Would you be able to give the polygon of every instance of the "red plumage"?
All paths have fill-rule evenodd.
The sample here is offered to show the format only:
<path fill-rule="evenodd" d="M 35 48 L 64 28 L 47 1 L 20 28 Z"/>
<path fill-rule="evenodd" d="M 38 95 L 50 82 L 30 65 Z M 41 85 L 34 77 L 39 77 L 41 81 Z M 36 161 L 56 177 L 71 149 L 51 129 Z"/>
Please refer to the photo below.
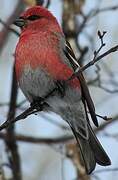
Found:
<path fill-rule="evenodd" d="M 28 27 L 22 30 L 22 34 L 21 34 L 19 43 L 17 46 L 15 54 L 16 64 L 16 68 L 17 78 L 20 78 L 24 65 L 25 67 L 28 63 L 34 69 L 38 67 L 39 66 L 43 67 L 56 81 L 56 79 L 61 80 L 65 80 L 69 78 L 73 73 L 73 72 L 72 68 L 68 67 L 61 59 L 60 54 L 60 41 L 59 36 L 64 36 L 62 30 L 58 24 L 56 19 L 54 16 L 50 15 L 50 12 L 46 10 L 47 11 L 43 11 L 41 7 L 38 6 L 38 7 L 30 9 L 26 12 L 22 13 L 20 17 L 26 18 L 32 15 L 32 13 L 36 13 L 38 15 L 39 10 L 40 12 L 40 16 L 45 16 L 49 18 L 47 19 L 41 18 L 39 23 L 38 21 L 34 22 L 30 22 L 30 24 L 26 26 Z M 70 84 L 74 87 L 80 88 L 80 86 L 79 82 L 76 78 L 72 80 L 71 79 Z M 25 42 L 28 42 L 26 46 L 25 47 Z M 49 21 L 48 23 L 46 22 Z"/>

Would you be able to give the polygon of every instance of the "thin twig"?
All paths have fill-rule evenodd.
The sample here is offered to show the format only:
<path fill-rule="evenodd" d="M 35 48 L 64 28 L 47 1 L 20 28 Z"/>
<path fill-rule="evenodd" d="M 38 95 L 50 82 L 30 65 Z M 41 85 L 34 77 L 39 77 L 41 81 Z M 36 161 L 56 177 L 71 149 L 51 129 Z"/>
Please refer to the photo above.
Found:
<path fill-rule="evenodd" d="M 94 17 L 100 13 L 102 13 L 108 11 L 114 11 L 118 10 L 118 5 L 113 5 L 115 6 L 106 7 L 99 9 L 90 10 L 92 11 L 92 12 L 90 17 L 88 18 L 93 17 Z"/>
<path fill-rule="evenodd" d="M 77 68 L 75 72 L 76 73 L 72 73 L 74 74 L 67 80 L 69 81 L 73 79 L 85 70 L 91 66 L 92 66 L 97 62 L 110 54 L 114 52 L 118 51 L 118 45 L 117 45 L 113 47 L 108 50 L 104 53 L 94 59 L 93 59 L 88 63 L 84 66 L 82 67 Z"/>
<path fill-rule="evenodd" d="M 106 121 L 103 123 L 98 127 L 94 129 L 95 133 L 101 132 L 100 131 L 105 129 L 106 127 L 112 123 L 116 122 L 117 120 L 118 122 L 118 115 L 115 116 L 111 119 L 113 120 Z"/>
<path fill-rule="evenodd" d="M 99 173 L 110 172 L 113 171 L 111 172 L 115 171 L 118 171 L 118 168 L 108 168 L 104 169 L 96 170 L 93 174 L 93 175 L 97 173 Z"/>

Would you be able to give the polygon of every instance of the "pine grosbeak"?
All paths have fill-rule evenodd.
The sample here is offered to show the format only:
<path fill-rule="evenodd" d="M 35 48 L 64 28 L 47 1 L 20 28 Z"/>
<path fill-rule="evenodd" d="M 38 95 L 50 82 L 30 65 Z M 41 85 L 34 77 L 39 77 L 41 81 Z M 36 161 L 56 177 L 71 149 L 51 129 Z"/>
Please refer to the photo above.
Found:
<path fill-rule="evenodd" d="M 29 9 L 22 13 L 20 17 L 15 21 L 15 25 L 19 26 L 21 29 L 21 33 L 19 41 L 16 48 L 15 55 L 15 65 L 17 78 L 21 89 L 26 97 L 31 103 L 35 103 L 41 101 L 56 85 L 60 91 L 54 93 L 45 99 L 46 106 L 43 107 L 42 111 L 52 111 L 56 113 L 62 117 L 69 125 L 78 143 L 85 167 L 88 174 L 93 171 L 97 163 L 100 165 L 105 166 L 110 165 L 110 160 L 94 133 L 92 129 L 88 118 L 86 106 L 90 113 L 92 119 L 95 125 L 98 126 L 97 118 L 96 118 L 94 105 L 89 93 L 85 80 L 83 75 L 81 74 L 73 79 L 65 83 L 68 78 L 72 75 L 74 70 L 79 66 L 70 44 L 66 41 L 62 30 L 55 17 L 48 10 L 40 6 L 36 6 Z"/>

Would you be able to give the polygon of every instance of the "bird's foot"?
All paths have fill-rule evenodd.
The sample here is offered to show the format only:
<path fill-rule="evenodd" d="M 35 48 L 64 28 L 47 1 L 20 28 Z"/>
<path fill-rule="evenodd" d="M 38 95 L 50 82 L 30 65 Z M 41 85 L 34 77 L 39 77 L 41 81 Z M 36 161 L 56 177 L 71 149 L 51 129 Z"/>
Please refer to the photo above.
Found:
<path fill-rule="evenodd" d="M 44 98 L 38 97 L 37 98 L 36 97 L 30 105 L 32 107 L 37 110 L 38 110 L 42 111 L 45 103 L 44 100 Z"/>
<path fill-rule="evenodd" d="M 56 83 L 57 89 L 58 87 L 58 92 L 60 93 L 61 97 L 64 97 L 65 95 L 65 91 L 66 85 L 65 87 L 66 84 L 64 80 L 57 80 Z"/>

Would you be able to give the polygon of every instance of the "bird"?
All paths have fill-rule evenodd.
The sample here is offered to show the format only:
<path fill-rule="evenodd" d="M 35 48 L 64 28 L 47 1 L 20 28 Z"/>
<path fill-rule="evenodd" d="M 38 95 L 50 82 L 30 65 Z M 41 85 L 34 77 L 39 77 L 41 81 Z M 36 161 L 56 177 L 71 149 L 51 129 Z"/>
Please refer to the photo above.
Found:
<path fill-rule="evenodd" d="M 94 170 L 97 164 L 103 166 L 107 166 L 111 164 L 110 159 L 100 143 L 94 132 L 90 123 L 90 118 L 87 111 L 89 111 L 92 120 L 94 124 L 98 127 L 98 122 L 95 111 L 95 107 L 87 86 L 87 84 L 83 74 L 81 73 L 68 81 L 67 81 L 80 66 L 74 53 L 69 42 L 67 41 L 62 29 L 57 20 L 55 16 L 47 9 L 41 6 L 33 6 L 21 13 L 21 15 L 15 20 L 14 24 L 19 27 L 20 27 L 21 31 L 20 35 L 15 51 L 15 70 L 18 83 L 23 93 L 28 100 L 32 104 L 38 104 L 42 105 L 42 111 L 47 112 L 51 111 L 61 116 L 61 118 L 67 122 L 76 140 L 81 153 L 86 173 L 89 174 Z M 50 93 L 55 88 L 58 90 Z M 44 104 L 40 103 L 44 100 Z"/>

